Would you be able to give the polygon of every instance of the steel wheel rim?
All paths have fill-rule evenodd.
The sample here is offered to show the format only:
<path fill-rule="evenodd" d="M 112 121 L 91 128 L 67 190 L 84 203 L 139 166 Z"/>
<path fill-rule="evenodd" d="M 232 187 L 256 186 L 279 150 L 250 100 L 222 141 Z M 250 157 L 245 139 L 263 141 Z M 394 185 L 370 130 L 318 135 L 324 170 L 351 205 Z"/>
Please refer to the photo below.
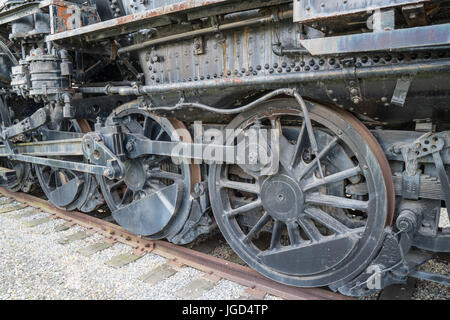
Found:
<path fill-rule="evenodd" d="M 90 190 L 93 177 L 91 174 L 85 173 L 81 173 L 65 169 L 54 168 L 49 166 L 33 165 L 37 177 L 40 184 L 41 188 L 51 202 L 58 207 L 68 210 L 73 210 L 80 207 L 85 202 Z M 74 196 L 73 200 L 68 204 L 62 206 L 52 200 L 50 194 L 61 184 L 71 180 L 75 177 L 84 181 L 82 184 L 81 188 Z M 86 120 L 86 122 L 74 120 L 66 121 L 62 124 L 67 126 L 64 131 L 81 133 L 83 132 L 87 132 L 91 129 Z M 76 161 L 83 161 L 83 156 L 79 157 L 76 157 Z M 54 184 L 50 185 L 50 181 L 54 181 Z M 62 181 L 63 177 L 68 181 Z"/>
<path fill-rule="evenodd" d="M 169 221 L 164 229 L 154 234 L 143 235 L 151 239 L 161 239 L 175 235 L 183 226 L 188 217 L 191 205 L 190 193 L 192 180 L 191 176 L 192 172 L 191 165 L 183 163 L 178 165 L 180 178 L 184 184 L 184 188 L 181 203 L 171 220 Z M 138 115 L 146 119 L 150 119 L 155 125 L 153 129 L 161 129 L 163 134 L 158 137 L 159 133 L 155 131 L 151 131 L 151 138 L 158 140 L 164 138 L 167 140 L 180 141 L 180 137 L 176 131 L 178 123 L 152 114 L 136 107 L 131 103 L 119 107 L 113 114 L 115 119 Z M 118 203 L 118 199 L 111 195 L 109 186 L 112 181 L 102 176 L 97 176 L 102 192 L 107 203 L 114 216 L 114 212 L 122 207 Z M 114 121 L 110 116 L 107 121 Z M 125 123 L 124 125 L 129 131 L 130 129 Z M 156 156 L 155 160 L 161 157 Z M 148 137 L 145 133 L 144 135 Z"/>
<path fill-rule="evenodd" d="M 255 269 L 268 277 L 280 282 L 291 285 L 308 287 L 328 285 L 350 278 L 362 271 L 365 266 L 375 254 L 380 245 L 385 221 L 390 220 L 392 199 L 389 195 L 391 186 L 389 181 L 383 184 L 388 186 L 383 190 L 376 190 L 372 184 L 369 188 L 369 193 L 376 192 L 370 206 L 376 205 L 379 213 L 384 206 L 386 214 L 369 215 L 366 226 L 373 226 L 370 235 L 367 227 L 363 233 L 357 249 L 353 250 L 349 256 L 335 266 L 341 276 L 340 278 L 333 277 L 333 272 L 326 271 L 321 273 L 308 276 L 295 276 L 283 274 L 259 263 L 257 256 L 259 252 L 250 246 L 243 246 L 241 240 L 244 233 L 235 220 L 231 222 L 224 218 L 222 212 L 230 209 L 224 198 L 224 189 L 216 185 L 222 177 L 224 166 L 215 164 L 211 166 L 209 184 L 212 207 L 219 227 L 229 243 L 242 259 Z M 256 109 L 239 116 L 230 124 L 228 128 L 235 128 L 239 126 L 245 121 L 250 121 L 258 116 L 260 119 L 268 109 L 272 113 L 278 109 L 282 109 L 296 115 L 302 115 L 295 103 L 290 100 L 277 100 L 284 103 L 283 107 L 270 107 L 278 102 L 268 102 Z M 322 123 L 329 123 L 329 129 L 335 133 L 342 129 L 317 114 L 317 109 L 330 113 L 329 109 L 308 103 L 308 107 L 311 111 L 310 115 L 314 121 L 321 119 Z M 363 173 L 368 176 L 370 181 L 377 179 L 382 175 L 378 162 L 372 167 L 368 167 L 368 171 Z M 354 145 L 349 139 L 348 133 L 343 133 L 340 138 L 347 144 Z M 360 135 L 353 127 L 346 130 L 354 130 L 353 134 Z M 365 165 L 359 154 L 359 165 Z M 380 201 L 380 197 L 387 199 L 385 204 Z M 358 257 L 366 257 L 359 262 Z M 375 240 L 367 242 L 372 236 Z M 374 161 L 374 155 L 369 158 Z M 373 174 L 378 171 L 378 177 Z"/>

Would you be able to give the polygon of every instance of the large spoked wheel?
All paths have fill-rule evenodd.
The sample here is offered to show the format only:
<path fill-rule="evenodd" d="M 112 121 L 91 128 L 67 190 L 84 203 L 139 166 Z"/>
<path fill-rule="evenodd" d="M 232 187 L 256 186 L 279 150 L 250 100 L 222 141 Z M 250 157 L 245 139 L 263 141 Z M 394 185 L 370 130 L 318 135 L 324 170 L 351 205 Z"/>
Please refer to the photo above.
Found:
<path fill-rule="evenodd" d="M 33 165 L 41 187 L 47 197 L 55 206 L 69 210 L 73 210 L 77 208 L 88 208 L 84 205 L 90 193 L 93 193 L 92 184 L 96 184 L 95 176 L 86 173 L 48 166 L 38 165 Z M 61 123 L 57 130 L 69 132 L 76 132 L 81 133 L 90 131 L 90 124 L 85 120 L 66 120 Z M 63 160 L 77 162 L 83 162 L 83 156 L 65 156 Z M 88 209 L 88 211 L 95 209 L 95 207 Z"/>
<path fill-rule="evenodd" d="M 125 175 L 123 179 L 115 179 L 111 180 L 102 176 L 98 176 L 103 195 L 112 213 L 113 218 L 126 229 L 136 234 L 146 236 L 152 239 L 159 239 L 175 235 L 182 228 L 188 217 L 191 206 L 191 186 L 200 179 L 198 165 L 192 165 L 185 163 L 174 165 L 170 157 L 152 155 L 124 161 Z M 190 138 L 181 122 L 159 117 L 136 107 L 136 104 L 131 103 L 120 107 L 114 113 L 114 120 L 120 124 L 125 132 L 137 134 L 156 141 L 180 141 L 183 133 L 183 141 L 189 142 Z M 111 117 L 106 121 L 112 121 Z M 128 144 L 133 142 L 128 140 Z"/>
<path fill-rule="evenodd" d="M 311 287 L 335 284 L 355 276 L 362 271 L 376 254 L 382 243 L 384 227 L 392 222 L 394 203 L 393 183 L 388 163 L 379 145 L 372 135 L 356 118 L 341 110 L 306 102 L 319 153 L 312 152 L 312 145 L 303 114 L 297 102 L 291 99 L 280 99 L 267 102 L 236 117 L 227 129 L 241 129 L 244 134 L 251 127 L 265 128 L 278 130 L 280 154 L 278 173 L 268 176 L 255 173 L 254 166 L 214 164 L 210 167 L 209 186 L 212 208 L 219 227 L 229 244 L 247 264 L 266 276 L 276 281 L 294 286 Z M 231 138 L 227 143 L 234 144 L 238 139 Z"/>

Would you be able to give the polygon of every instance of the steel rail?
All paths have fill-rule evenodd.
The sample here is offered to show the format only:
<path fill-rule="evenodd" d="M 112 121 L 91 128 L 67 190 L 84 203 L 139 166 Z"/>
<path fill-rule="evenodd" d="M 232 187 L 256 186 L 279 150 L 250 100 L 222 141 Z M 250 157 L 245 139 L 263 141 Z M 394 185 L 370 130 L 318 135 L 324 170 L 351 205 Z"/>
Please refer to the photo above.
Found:
<path fill-rule="evenodd" d="M 81 226 L 86 228 L 91 231 L 99 233 L 111 240 L 123 243 L 133 247 L 135 251 L 143 254 L 151 252 L 164 257 L 170 260 L 190 266 L 213 276 L 223 278 L 241 284 L 241 285 L 286 299 L 293 300 L 353 300 L 353 298 L 341 295 L 322 288 L 302 288 L 294 287 L 282 284 L 269 279 L 248 267 L 224 260 L 181 246 L 175 245 L 165 241 L 159 240 L 150 240 L 131 233 L 127 231 L 118 225 L 75 211 L 66 211 L 56 207 L 46 200 L 25 193 L 8 191 L 6 188 L 0 188 L 0 194 L 26 204 L 30 206 L 51 214 L 56 218 L 60 218 Z"/>

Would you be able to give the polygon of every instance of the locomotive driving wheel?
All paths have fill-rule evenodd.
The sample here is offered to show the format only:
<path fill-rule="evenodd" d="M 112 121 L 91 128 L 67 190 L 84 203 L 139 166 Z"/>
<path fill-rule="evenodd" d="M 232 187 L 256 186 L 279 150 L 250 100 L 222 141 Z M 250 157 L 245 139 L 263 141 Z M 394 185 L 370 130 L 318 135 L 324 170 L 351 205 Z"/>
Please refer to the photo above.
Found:
<path fill-rule="evenodd" d="M 29 192 L 33 188 L 32 184 L 33 178 L 30 164 L 22 162 L 14 161 L 7 159 L 2 159 L 1 166 L 12 169 L 16 171 L 16 178 L 9 182 L 6 188 L 14 192 L 21 190 L 24 192 Z"/>
<path fill-rule="evenodd" d="M 87 205 L 86 199 L 94 197 L 102 198 L 96 191 L 97 187 L 95 177 L 91 174 L 71 170 L 40 165 L 33 165 L 41 187 L 46 196 L 55 206 L 69 210 L 73 210 L 77 208 L 85 212 L 93 211 L 98 205 L 102 203 L 102 199 L 92 199 L 91 203 Z M 67 132 L 87 133 L 91 130 L 90 126 L 87 120 L 65 120 L 54 129 Z M 63 156 L 64 160 L 82 162 L 83 156 Z"/>
<path fill-rule="evenodd" d="M 136 234 L 146 236 L 152 239 L 160 239 L 174 235 L 181 229 L 188 218 L 192 200 L 190 195 L 192 186 L 200 179 L 200 166 L 186 163 L 174 165 L 170 157 L 150 155 L 124 161 L 125 173 L 124 178 L 111 180 L 102 176 L 98 176 L 103 195 L 112 213 L 113 218 L 124 228 Z M 129 103 L 118 108 L 114 113 L 114 121 L 122 126 L 124 132 L 138 134 L 152 140 L 161 141 L 190 141 L 190 135 L 181 122 L 159 117 L 137 107 L 137 104 Z M 106 121 L 112 121 L 111 117 Z"/>
<path fill-rule="evenodd" d="M 246 165 L 212 164 L 209 175 L 209 187 L 212 207 L 217 224 L 231 247 L 247 264 L 266 276 L 276 281 L 294 286 L 311 287 L 335 284 L 355 276 L 365 269 L 382 244 L 384 227 L 392 223 L 394 203 L 394 187 L 388 163 L 379 145 L 372 135 L 356 118 L 342 110 L 307 102 L 309 117 L 305 117 L 295 99 L 280 99 L 267 102 L 236 117 L 227 128 L 243 133 L 251 127 L 274 129 L 279 133 L 279 165 L 276 173 L 269 175 L 257 174 Z M 361 191 L 357 194 L 348 192 L 350 186 Z M 238 139 L 230 137 L 227 143 L 236 144 Z M 308 122 L 315 138 L 310 138 Z"/>

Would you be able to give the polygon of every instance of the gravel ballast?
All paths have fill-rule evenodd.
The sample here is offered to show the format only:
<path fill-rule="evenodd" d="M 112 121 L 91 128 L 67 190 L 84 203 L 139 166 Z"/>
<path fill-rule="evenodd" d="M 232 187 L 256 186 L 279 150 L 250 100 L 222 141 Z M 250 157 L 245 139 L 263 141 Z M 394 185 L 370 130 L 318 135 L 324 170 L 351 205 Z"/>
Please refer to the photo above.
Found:
<path fill-rule="evenodd" d="M 46 223 L 30 228 L 25 226 L 24 222 L 49 216 L 49 213 L 40 213 L 19 219 L 12 219 L 16 215 L 27 212 L 34 209 L 27 208 L 0 215 L 0 294 L 0 299 L 164 299 L 181 299 L 175 293 L 193 280 L 203 276 L 203 272 L 190 267 L 182 267 L 172 276 L 154 285 L 145 284 L 139 278 L 158 266 L 167 262 L 165 258 L 152 254 L 147 254 L 136 261 L 120 268 L 109 267 L 105 263 L 113 257 L 123 253 L 131 252 L 132 248 L 119 242 L 112 247 L 88 257 L 81 255 L 78 250 L 94 243 L 104 240 L 103 236 L 94 234 L 85 239 L 64 244 L 58 244 L 59 239 L 85 229 L 75 225 L 66 231 L 54 232 L 55 227 L 66 222 L 61 219 L 53 219 Z M 237 299 L 246 296 L 245 287 L 222 278 L 211 290 L 204 292 L 198 299 L 219 300 Z M 412 299 L 450 299 L 450 293 L 447 287 L 426 281 L 419 281 Z M 449 275 L 448 264 L 431 260 L 420 269 Z M 449 224 L 445 212 L 442 212 L 444 226 Z M 266 295 L 265 299 L 280 299 L 274 296 Z M 213 255 L 222 255 L 221 250 Z M 14 203 L 5 206 L 18 204 Z"/>
<path fill-rule="evenodd" d="M 188 267 L 181 267 L 176 274 L 152 286 L 140 281 L 139 277 L 161 264 L 167 262 L 165 258 L 152 254 L 147 254 L 138 260 L 123 267 L 115 269 L 105 265 L 106 261 L 119 254 L 131 252 L 132 248 L 119 242 L 110 248 L 86 258 L 77 252 L 80 249 L 103 239 L 101 235 L 95 234 L 83 240 L 72 242 L 64 245 L 57 243 L 58 239 L 84 229 L 78 226 L 74 226 L 63 232 L 53 232 L 54 227 L 63 223 L 62 219 L 56 219 L 33 228 L 24 227 L 23 222 L 44 217 L 49 215 L 45 213 L 40 213 L 33 216 L 17 220 L 0 214 L 0 271 L 0 299 L 179 299 L 174 293 L 194 279 L 203 275 L 201 271 Z M 212 289 L 198 299 L 218 299 L 222 300 L 235 299 L 243 295 L 246 288 L 227 280 L 222 280 Z M 13 212 L 18 215 L 29 209 Z"/>

